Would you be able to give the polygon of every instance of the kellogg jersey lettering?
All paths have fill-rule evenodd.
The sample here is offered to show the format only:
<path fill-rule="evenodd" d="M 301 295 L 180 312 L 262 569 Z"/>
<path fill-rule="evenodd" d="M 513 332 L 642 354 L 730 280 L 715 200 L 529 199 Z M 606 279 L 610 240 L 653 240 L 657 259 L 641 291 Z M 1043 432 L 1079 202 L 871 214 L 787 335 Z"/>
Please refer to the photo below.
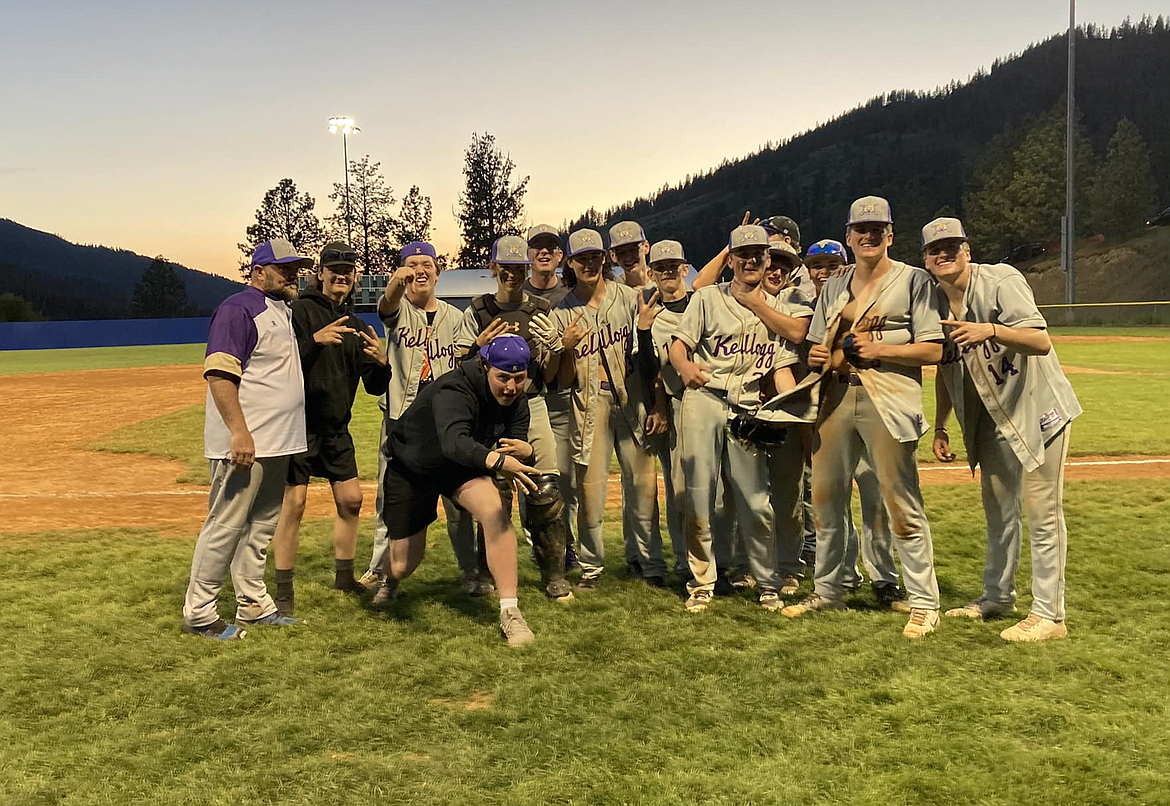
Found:
<path fill-rule="evenodd" d="M 416 397 L 424 375 L 432 380 L 454 369 L 458 364 L 457 336 L 461 319 L 460 311 L 447 303 L 439 299 L 433 321 L 428 324 L 427 312 L 413 305 L 404 295 L 397 311 L 383 318 L 387 336 L 387 352 L 392 374 L 387 394 L 379 402 L 391 419 L 398 419 Z"/>
<path fill-rule="evenodd" d="M 726 391 L 729 405 L 752 413 L 760 404 L 760 380 L 769 371 L 797 363 L 797 353 L 790 343 L 771 332 L 757 316 L 735 300 L 731 293 L 731 283 L 723 283 L 697 290 L 680 321 L 675 336 L 692 350 L 692 361 L 710 366 L 711 376 L 706 388 Z M 780 300 L 765 294 L 769 306 L 783 311 Z"/>
<path fill-rule="evenodd" d="M 852 300 L 850 286 L 856 269 L 854 265 L 827 280 L 818 299 L 807 340 L 816 344 L 836 345 L 848 330 L 868 333 L 873 340 L 890 345 L 943 341 L 939 305 L 932 280 L 925 270 L 892 260 L 890 267 L 872 298 L 859 313 L 855 322 L 843 329 L 842 311 Z M 877 368 L 854 369 L 892 436 L 902 442 L 916 441 L 928 430 L 922 407 L 921 368 L 883 361 Z"/>
<path fill-rule="evenodd" d="M 591 453 L 596 402 L 600 390 L 602 361 L 613 389 L 613 395 L 639 445 L 645 446 L 644 424 L 646 413 L 643 383 L 632 362 L 636 347 L 635 329 L 638 291 L 618 281 L 606 281 L 604 298 L 598 309 L 594 309 L 570 291 L 552 314 L 557 329 L 561 332 L 580 317 L 578 325 L 587 329 L 586 335 L 573 349 L 576 377 L 572 392 L 574 415 L 573 448 L 577 464 L 588 465 Z"/>
<path fill-rule="evenodd" d="M 960 348 L 948 338 L 939 370 L 960 421 L 971 470 L 979 460 L 975 438 L 980 406 L 984 407 L 1026 471 L 1032 471 L 1043 465 L 1045 445 L 1083 411 L 1053 349 L 1043 356 L 1025 356 L 993 339 L 976 346 Z M 1035 304 L 1033 293 L 1021 272 L 1006 264 L 972 264 L 961 309 L 948 318 L 964 321 L 1001 324 L 1008 327 L 1047 328 L 1047 323 Z M 941 306 L 950 306 L 941 289 L 936 292 Z M 966 394 L 972 388 L 977 395 Z"/>

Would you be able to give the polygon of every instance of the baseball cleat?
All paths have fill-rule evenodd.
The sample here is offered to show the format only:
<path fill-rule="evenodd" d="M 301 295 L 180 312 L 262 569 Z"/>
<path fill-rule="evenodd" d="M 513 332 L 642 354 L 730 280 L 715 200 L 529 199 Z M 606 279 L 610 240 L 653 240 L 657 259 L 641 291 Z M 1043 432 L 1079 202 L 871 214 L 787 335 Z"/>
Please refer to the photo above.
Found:
<path fill-rule="evenodd" d="M 510 647 L 520 647 L 533 641 L 535 637 L 520 611 L 517 607 L 508 607 L 500 612 L 500 628 Z"/>
<path fill-rule="evenodd" d="M 255 620 L 245 620 L 237 618 L 237 620 L 249 625 L 256 625 L 278 627 L 283 627 L 290 626 L 301 623 L 302 619 L 285 616 L 278 610 Z"/>
<path fill-rule="evenodd" d="M 750 573 L 742 572 L 734 572 L 729 578 L 731 586 L 736 589 L 751 589 L 756 587 L 757 582 Z"/>
<path fill-rule="evenodd" d="M 782 596 L 790 596 L 794 595 L 799 591 L 800 581 L 797 577 L 791 576 L 787 576 L 782 579 L 782 584 L 779 593 Z"/>
<path fill-rule="evenodd" d="M 902 635 L 912 639 L 920 638 L 935 631 L 940 623 L 939 610 L 912 609 L 910 618 L 904 628 Z"/>
<path fill-rule="evenodd" d="M 809 613 L 821 610 L 846 610 L 844 602 L 828 598 L 814 593 L 798 603 L 785 607 L 780 611 L 783 616 L 791 618 L 801 617 Z"/>
<path fill-rule="evenodd" d="M 367 591 L 371 591 L 376 590 L 381 583 L 382 577 L 378 574 L 368 570 L 357 582 Z"/>
<path fill-rule="evenodd" d="M 378 607 L 387 605 L 397 597 L 398 589 L 398 581 L 389 577 L 385 577 L 382 581 L 371 602 L 373 606 Z"/>
<path fill-rule="evenodd" d="M 366 587 L 361 584 L 351 576 L 346 579 L 343 578 L 340 582 L 335 581 L 334 585 L 334 589 L 340 591 L 349 593 L 362 594 L 367 591 Z"/>
<path fill-rule="evenodd" d="M 1018 642 L 1036 642 L 1051 639 L 1061 639 L 1067 637 L 1068 631 L 1064 622 L 1055 622 L 1031 612 L 1025 619 L 1001 632 L 1000 637 L 1007 641 Z"/>
<path fill-rule="evenodd" d="M 246 635 L 246 631 L 233 624 L 229 624 L 222 619 L 218 619 L 210 624 L 196 627 L 183 623 L 181 627 L 181 633 L 195 635 L 215 640 L 225 641 L 241 639 Z"/>
<path fill-rule="evenodd" d="M 875 598 L 880 605 L 887 607 L 894 612 L 906 614 L 911 613 L 911 608 L 902 591 L 896 583 L 878 582 L 873 584 L 872 588 Z"/>
<path fill-rule="evenodd" d="M 782 609 L 783 603 L 777 591 L 765 590 L 760 593 L 758 601 L 759 605 L 766 611 L 771 612 L 776 612 Z"/>
<path fill-rule="evenodd" d="M 982 597 L 961 607 L 951 609 L 945 612 L 946 617 L 967 618 L 984 620 L 1009 615 L 1015 612 L 1015 604 L 1000 602 L 995 602 Z"/>
<path fill-rule="evenodd" d="M 692 592 L 685 603 L 685 609 L 690 613 L 700 613 L 705 611 L 711 602 L 712 596 L 712 591 L 703 589 Z"/>

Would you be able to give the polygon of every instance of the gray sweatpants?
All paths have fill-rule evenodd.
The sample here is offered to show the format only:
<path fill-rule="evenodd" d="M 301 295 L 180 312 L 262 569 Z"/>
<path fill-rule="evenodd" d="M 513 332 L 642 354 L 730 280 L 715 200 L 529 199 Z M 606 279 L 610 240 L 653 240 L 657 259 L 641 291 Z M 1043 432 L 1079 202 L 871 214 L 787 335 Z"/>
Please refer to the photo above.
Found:
<path fill-rule="evenodd" d="M 812 498 L 817 524 L 816 594 L 839 601 L 844 595 L 843 571 L 854 473 L 862 456 L 868 454 L 878 478 L 885 507 L 890 516 L 910 605 L 917 609 L 938 610 L 939 592 L 934 570 L 932 541 L 919 485 L 915 442 L 900 442 L 892 436 L 864 387 L 850 385 L 829 377 L 824 384 L 821 400 L 821 413 L 814 442 Z"/>
<path fill-rule="evenodd" d="M 1015 580 L 1021 549 L 1021 498 L 1028 522 L 1031 554 L 1033 603 L 1030 612 L 1057 622 L 1065 619 L 1064 599 L 1067 532 L 1063 509 L 1063 483 L 1071 426 L 1067 426 L 1046 445 L 1043 464 L 1035 470 L 1025 473 L 1019 460 L 1000 434 L 985 409 L 981 408 L 975 442 L 981 474 L 982 496 L 987 526 L 988 545 L 984 574 L 984 596 L 991 601 L 1014 604 L 1016 600 Z"/>
<path fill-rule="evenodd" d="M 230 572 L 237 602 L 236 619 L 250 622 L 269 615 L 278 609 L 266 590 L 264 579 L 267 548 L 274 534 L 280 515 L 290 456 L 258 458 L 249 470 L 235 469 L 227 459 L 209 459 L 211 483 L 208 514 L 199 535 L 194 551 L 189 582 L 183 607 L 183 622 L 189 626 L 201 628 L 218 620 L 217 602 L 224 578 Z"/>
<path fill-rule="evenodd" d="M 576 464 L 573 457 L 572 442 L 573 415 L 571 393 L 556 391 L 549 391 L 544 395 L 550 426 L 555 439 L 556 449 L 556 462 L 559 474 L 559 487 L 564 506 L 563 513 L 570 545 L 574 544 L 573 535 L 576 527 L 578 506 L 577 499 Z"/>
<path fill-rule="evenodd" d="M 676 572 L 688 567 L 686 543 L 683 525 L 685 502 L 685 488 L 683 484 L 684 477 L 681 465 L 681 456 L 678 446 L 678 420 L 681 410 L 681 400 L 669 396 L 668 415 L 669 419 L 667 437 L 663 442 L 659 455 L 664 480 L 667 528 L 673 552 Z"/>
<path fill-rule="evenodd" d="M 774 514 L 774 524 L 777 558 L 777 572 L 784 578 L 801 576 L 804 565 L 799 557 L 803 548 L 803 525 L 802 480 L 804 473 L 803 449 L 797 428 L 793 426 L 789 430 L 783 444 L 767 451 L 770 496 Z"/>
<path fill-rule="evenodd" d="M 728 422 L 733 413 L 724 397 L 714 391 L 690 388 L 684 393 L 680 418 L 679 441 L 687 502 L 686 516 L 684 520 L 689 562 L 694 579 L 688 583 L 688 591 L 713 590 L 718 572 L 712 537 L 712 526 L 717 516 L 718 475 L 722 472 L 727 484 L 724 493 L 733 499 L 738 527 L 746 549 L 749 569 L 761 590 L 779 590 L 772 509 L 769 495 L 767 458 L 764 451 L 743 443 L 731 436 Z"/>
<path fill-rule="evenodd" d="M 455 501 L 444 495 L 441 499 L 445 511 L 447 531 L 458 566 L 463 571 L 476 570 L 478 566 L 474 521 L 470 514 L 456 506 Z M 390 421 L 384 418 L 381 432 L 378 455 L 376 510 L 372 554 L 368 572 L 380 576 L 385 576 L 389 548 L 388 531 L 383 519 L 384 497 L 383 481 L 387 462 L 383 451 Z"/>
<path fill-rule="evenodd" d="M 603 390 L 598 394 L 595 406 L 593 440 L 588 467 L 578 466 L 579 493 L 578 532 L 580 542 L 579 559 L 584 579 L 599 577 L 604 569 L 604 548 L 602 524 L 604 519 L 610 461 L 615 451 L 622 477 L 631 479 L 632 493 L 628 496 L 623 495 L 623 533 L 627 558 L 634 556 L 640 561 L 644 577 L 665 576 L 665 567 L 660 532 L 655 528 L 659 515 L 654 455 L 640 446 L 611 392 Z"/>

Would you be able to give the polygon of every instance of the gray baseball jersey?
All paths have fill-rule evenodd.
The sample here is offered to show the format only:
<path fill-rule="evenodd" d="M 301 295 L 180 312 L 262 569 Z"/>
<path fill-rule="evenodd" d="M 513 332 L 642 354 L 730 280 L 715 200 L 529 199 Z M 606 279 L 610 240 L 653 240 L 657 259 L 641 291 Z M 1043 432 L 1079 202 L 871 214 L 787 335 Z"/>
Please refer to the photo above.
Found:
<path fill-rule="evenodd" d="M 978 346 L 962 349 L 947 339 L 940 370 L 961 425 L 969 463 L 973 470 L 979 458 L 974 438 L 979 414 L 979 405 L 969 405 L 964 390 L 966 378 L 978 393 L 978 398 L 1026 471 L 1036 470 L 1043 462 L 1046 444 L 1082 411 L 1071 385 L 1062 371 L 1054 348 L 1042 356 L 1025 356 L 991 339 Z M 1031 288 L 1021 273 L 1007 264 L 971 264 L 969 280 L 961 309 L 946 318 L 974 322 L 993 323 L 1011 327 L 1047 328 L 1046 321 L 1036 306 Z M 937 293 L 942 307 L 949 304 L 941 289 Z"/>
<path fill-rule="evenodd" d="M 576 381 L 572 390 L 575 424 L 573 446 L 576 464 L 588 466 L 592 447 L 597 395 L 601 390 L 601 364 L 604 360 L 614 397 L 639 445 L 645 445 L 644 423 L 646 414 L 644 385 L 631 362 L 631 357 L 636 351 L 637 290 L 616 281 L 606 281 L 605 297 L 597 311 L 571 291 L 553 311 L 554 323 L 561 332 L 580 317 L 579 325 L 588 329 L 586 335 L 573 350 L 576 367 Z"/>
<path fill-rule="evenodd" d="M 429 361 L 431 377 L 435 378 L 455 368 L 458 354 L 457 337 L 461 319 L 459 309 L 441 300 L 436 301 L 438 306 L 432 323 L 428 325 L 427 312 L 413 305 L 404 295 L 397 311 L 383 318 L 387 337 L 387 354 L 393 372 L 387 393 L 379 402 L 391 419 L 398 419 L 416 397 L 425 366 Z"/>
<path fill-rule="evenodd" d="M 943 341 L 942 327 L 939 323 L 941 308 L 930 276 L 922 269 L 892 260 L 892 265 L 869 301 L 859 301 L 862 306 L 852 323 L 843 319 L 842 312 L 852 300 L 850 285 L 856 269 L 852 267 L 828 279 L 818 300 L 808 336 L 809 342 L 836 346 L 847 331 L 868 332 L 873 339 L 889 345 L 901 345 L 931 341 Z M 922 406 L 921 368 L 886 362 L 875 368 L 855 370 L 891 434 L 901 442 L 917 441 L 928 429 Z"/>
<path fill-rule="evenodd" d="M 667 393 L 676 398 L 681 398 L 685 385 L 669 360 L 668 352 L 679 324 L 692 296 L 689 292 L 683 299 L 668 304 L 681 310 L 673 310 L 665 305 L 652 324 L 651 331 L 657 354 L 660 369 L 659 373 Z"/>
<path fill-rule="evenodd" d="M 735 300 L 731 291 L 731 282 L 703 288 L 696 292 L 680 321 L 675 336 L 692 350 L 692 360 L 710 366 L 711 376 L 706 388 L 725 392 L 728 403 L 733 409 L 753 413 L 761 403 L 760 388 L 762 378 L 772 369 L 794 365 L 798 361 L 796 351 L 790 343 L 769 331 L 756 315 Z M 768 305 L 782 311 L 782 302 L 766 294 Z"/>

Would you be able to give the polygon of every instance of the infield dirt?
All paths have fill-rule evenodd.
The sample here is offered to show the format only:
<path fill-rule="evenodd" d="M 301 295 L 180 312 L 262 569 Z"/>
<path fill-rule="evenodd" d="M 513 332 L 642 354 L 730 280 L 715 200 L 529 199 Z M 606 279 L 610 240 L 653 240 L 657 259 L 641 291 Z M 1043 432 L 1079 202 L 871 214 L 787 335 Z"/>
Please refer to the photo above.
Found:
<path fill-rule="evenodd" d="M 202 402 L 206 395 L 197 364 L 30 374 L 0 377 L 0 398 L 18 403 L 0 423 L 0 444 L 6 448 L 0 459 L 0 532 L 8 533 L 120 526 L 153 527 L 171 535 L 194 536 L 206 514 L 207 487 L 175 482 L 184 469 L 180 462 L 152 456 L 99 452 L 84 447 L 105 432 Z M 1076 457 L 1067 469 L 1068 480 L 1170 477 L 1170 457 Z M 923 466 L 923 484 L 971 482 L 972 478 L 965 466 Z M 310 484 L 307 517 L 327 517 L 333 514 L 332 498 L 326 483 Z M 374 484 L 364 483 L 363 515 L 372 516 L 374 508 Z M 620 506 L 620 493 L 614 477 L 610 486 L 609 505 Z"/>

